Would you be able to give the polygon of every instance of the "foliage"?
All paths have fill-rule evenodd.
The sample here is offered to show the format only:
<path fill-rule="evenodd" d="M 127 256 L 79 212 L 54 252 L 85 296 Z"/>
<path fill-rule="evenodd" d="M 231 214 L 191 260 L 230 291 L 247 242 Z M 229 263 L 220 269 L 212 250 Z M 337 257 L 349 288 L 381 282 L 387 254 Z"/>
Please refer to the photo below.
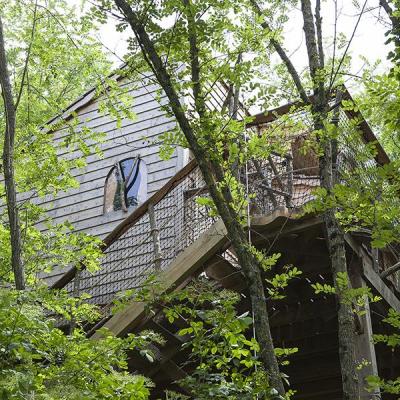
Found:
<path fill-rule="evenodd" d="M 391 11 L 391 15 L 389 15 L 391 22 L 391 28 L 385 33 L 388 38 L 385 44 L 389 44 L 392 43 L 394 48 L 393 50 L 389 51 L 388 55 L 388 59 L 392 61 L 394 65 L 398 64 L 400 60 L 400 4 L 399 0 L 392 0 L 390 5 Z M 399 74 L 399 70 L 393 70 L 392 73 L 397 76 L 398 80 L 400 76 Z"/>
<path fill-rule="evenodd" d="M 399 162 L 397 158 L 386 164 L 378 165 L 374 159 L 377 153 L 375 144 L 364 145 L 361 139 L 361 134 L 357 126 L 357 119 L 347 126 L 339 127 L 340 137 L 338 141 L 342 155 L 339 153 L 341 164 L 338 173 L 338 181 L 329 192 L 323 188 L 318 188 L 313 191 L 315 199 L 304 206 L 304 213 L 323 212 L 335 208 L 335 217 L 345 232 L 350 232 L 363 230 L 371 234 L 372 246 L 376 248 L 382 248 L 398 240 L 399 229 L 397 220 L 400 204 L 398 194 L 400 183 L 398 178 Z M 346 102 L 344 106 L 346 110 L 357 111 L 357 106 L 351 102 Z"/>
<path fill-rule="evenodd" d="M 372 65 L 365 59 L 367 67 L 361 77 L 360 82 L 363 86 L 363 90 L 357 97 L 356 104 L 345 104 L 351 111 L 360 109 L 372 127 L 390 158 L 390 162 L 384 165 L 370 167 L 365 171 L 356 170 L 354 175 L 345 186 L 339 184 L 335 191 L 335 196 L 341 210 L 339 217 L 346 228 L 353 229 L 360 227 L 368 228 L 371 232 L 372 238 L 372 245 L 377 248 L 383 248 L 387 245 L 398 241 L 398 227 L 397 218 L 399 210 L 399 198 L 398 194 L 399 182 L 399 151 L 400 93 L 399 88 L 400 72 L 398 64 L 399 50 L 399 2 L 395 0 L 388 3 L 392 12 L 389 16 L 390 29 L 386 33 L 387 39 L 386 44 L 390 44 L 388 52 L 388 58 L 392 63 L 390 71 L 379 74 L 375 72 L 376 65 Z M 371 151 L 370 158 L 375 155 Z M 360 179 L 363 184 L 360 188 Z"/>
<path fill-rule="evenodd" d="M 389 335 L 374 335 L 374 341 L 377 343 L 384 343 L 392 348 L 396 348 L 400 347 L 400 334 L 397 332 L 400 332 L 400 314 L 393 309 L 390 309 L 387 317 L 383 319 L 383 322 L 394 328 L 396 333 Z"/>
<path fill-rule="evenodd" d="M 342 303 L 353 306 L 353 312 L 363 316 L 365 313 L 364 307 L 366 298 L 372 303 L 380 301 L 382 297 L 374 295 L 368 286 L 355 288 L 350 286 L 348 274 L 344 272 L 339 272 L 336 277 L 335 281 L 338 289 L 326 283 L 322 284 L 317 282 L 311 285 L 316 294 L 327 294 L 329 295 L 341 293 L 340 299 Z"/>
<path fill-rule="evenodd" d="M 110 65 L 97 43 L 90 37 L 96 29 L 92 21 L 76 16 L 76 11 L 63 0 L 29 1 L 0 1 L 0 7 L 7 47 L 7 66 L 11 76 L 16 110 L 15 173 L 19 200 L 18 207 L 21 223 L 23 243 L 23 261 L 29 289 L 20 292 L 12 289 L 13 279 L 10 264 L 10 234 L 6 216 L 2 215 L 0 227 L 0 241 L 2 252 L 0 259 L 0 355 L 0 397 L 6 399 L 147 399 L 151 384 L 146 378 L 127 373 L 127 351 L 136 350 L 151 358 L 150 342 L 162 343 L 161 337 L 145 332 L 139 336 L 130 335 L 124 339 L 116 338 L 105 332 L 100 340 L 95 341 L 86 337 L 84 327 L 97 321 L 99 313 L 96 307 L 91 305 L 87 296 L 72 298 L 65 292 L 50 291 L 42 286 L 37 276 L 56 267 L 62 269 L 83 262 L 90 271 L 98 268 L 101 242 L 83 233 L 75 233 L 72 225 L 67 222 L 52 221 L 38 203 L 51 200 L 57 193 L 80 186 L 74 177 L 85 165 L 87 155 L 99 153 L 102 135 L 89 129 L 77 118 L 76 113 L 64 113 L 64 108 L 91 86 L 96 85 L 99 89 L 92 89 L 103 113 L 107 112 L 117 120 L 134 117 L 128 110 L 130 102 L 110 78 L 102 78 L 108 75 Z M 0 129 L 5 130 L 5 115 L 0 112 Z M 3 181 L 0 194 L 4 198 Z M 2 214 L 6 209 L 2 203 Z"/>
<path fill-rule="evenodd" d="M 270 297 L 275 300 L 285 299 L 284 290 L 288 287 L 290 280 L 297 278 L 302 275 L 302 271 L 298 270 L 298 268 L 290 265 L 288 265 L 283 268 L 284 272 L 279 274 L 275 274 L 271 279 L 266 279 L 267 285 L 267 291 Z"/>
<path fill-rule="evenodd" d="M 178 319 L 185 322 L 186 327 L 180 329 L 179 334 L 187 340 L 183 347 L 191 350 L 186 364 L 194 366 L 194 371 L 186 378 L 182 379 L 179 383 L 198 399 L 252 399 L 256 397 L 266 399 L 273 398 L 271 390 L 268 385 L 268 381 L 256 355 L 260 350 L 257 342 L 251 335 L 252 318 L 247 314 L 237 315 L 236 306 L 239 300 L 239 296 L 232 292 L 217 289 L 207 281 L 200 280 L 184 289 L 164 297 L 165 304 L 164 313 L 170 324 Z M 283 349 L 280 354 L 285 354 Z"/>
<path fill-rule="evenodd" d="M 399 79 L 396 77 L 400 75 L 400 67 L 397 65 L 393 65 L 393 73 L 387 73 L 379 75 L 365 74 L 365 78 L 364 82 L 365 90 L 358 98 L 358 103 L 363 113 L 376 132 L 379 132 L 379 138 L 385 149 L 395 159 L 399 159 L 400 143 L 400 131 L 399 129 L 400 115 L 399 107 L 400 99 Z"/>
<path fill-rule="evenodd" d="M 374 343 L 383 343 L 390 347 L 394 351 L 398 352 L 400 347 L 400 314 L 393 309 L 389 309 L 388 316 L 382 320 L 392 328 L 393 328 L 394 332 L 390 334 L 374 334 Z M 392 380 L 385 380 L 377 376 L 371 376 L 367 377 L 368 384 L 371 391 L 378 388 L 384 393 L 396 394 L 400 394 L 400 376 L 396 379 Z"/>
<path fill-rule="evenodd" d="M 50 201 L 61 192 L 80 187 L 76 177 L 86 165 L 86 157 L 93 154 L 101 155 L 100 148 L 104 135 L 85 126 L 84 121 L 78 119 L 76 112 L 64 113 L 64 109 L 74 100 L 92 86 L 98 87 L 92 90 L 99 103 L 100 112 L 109 114 L 116 119 L 118 125 L 122 118 L 135 118 L 130 111 L 131 100 L 116 83 L 113 78 L 104 78 L 110 72 L 110 64 L 93 36 L 97 28 L 89 18 L 77 16 L 77 11 L 62 0 L 40 1 L 17 1 L 13 2 L 1 1 L 0 5 L 7 47 L 7 61 L 14 89 L 14 100 L 17 106 L 15 149 L 15 171 L 17 190 L 20 194 L 19 211 L 23 240 L 23 256 L 25 273 L 29 284 L 33 284 L 39 272 L 48 272 L 56 266 L 60 269 L 83 262 L 91 270 L 98 268 L 100 242 L 84 233 L 75 234 L 73 226 L 67 222 L 52 221 L 45 210 L 54 206 Z M 0 241 L 3 251 L 0 260 L 0 276 L 3 281 L 11 282 L 9 232 L 5 213 L 6 208 L 2 207 L 2 223 L 0 227 Z M 3 131 L 5 122 L 3 113 L 0 114 L 0 126 Z M 4 197 L 3 182 L 0 188 L 0 196 Z M 44 207 L 37 204 L 47 202 Z"/>
<path fill-rule="evenodd" d="M 143 21 L 171 79 L 172 87 L 181 99 L 190 99 L 178 107 L 188 118 L 195 137 L 208 165 L 217 166 L 212 174 L 217 194 L 225 201 L 231 216 L 244 226 L 250 197 L 240 177 L 248 160 L 264 160 L 274 152 L 284 155 L 290 150 L 291 132 L 281 120 L 261 132 L 246 130 L 246 124 L 252 120 L 225 103 L 212 107 L 212 88 L 224 80 L 228 88 L 222 89 L 223 95 L 240 88 L 245 106 L 267 107 L 299 97 L 284 65 L 271 65 L 272 43 L 281 42 L 283 29 L 294 1 L 266 1 L 261 16 L 254 13 L 250 2 L 235 0 L 230 2 L 202 0 L 194 2 L 170 0 L 164 2 L 142 1 L 128 1 Z M 19 191 L 45 197 L 78 186 L 72 172 L 85 166 L 85 156 L 100 150 L 102 136 L 82 126 L 74 113 L 46 123 L 49 117 L 60 112 L 76 94 L 105 74 L 107 64 L 88 34 L 93 27 L 91 18 L 77 20 L 62 0 L 54 0 L 44 3 L 0 3 L 6 20 L 10 46 L 8 56 L 15 86 L 23 88 L 18 113 L 17 179 Z M 139 377 L 128 376 L 116 370 L 127 368 L 124 356 L 120 359 L 108 346 L 115 341 L 119 353 L 143 344 L 139 340 L 123 341 L 108 337 L 95 344 L 86 340 L 80 328 L 67 337 L 50 323 L 36 328 L 43 315 L 42 304 L 67 319 L 79 300 L 61 298 L 51 301 L 41 292 L 34 301 L 20 300 L 22 309 L 39 316 L 29 325 L 28 314 L 11 312 L 17 322 L 20 316 L 26 326 L 22 336 L 32 333 L 33 360 L 23 345 L 19 346 L 17 363 L 11 350 L 11 368 L 5 377 L 12 395 L 18 390 L 30 394 L 36 389 L 36 396 L 63 396 L 67 392 L 74 398 L 127 398 L 129 391 L 136 393 L 134 398 L 147 398 L 146 383 Z M 191 287 L 191 291 L 184 291 L 170 296 L 166 316 L 171 322 L 183 317 L 189 325 L 179 333 L 190 338 L 191 362 L 199 361 L 194 373 L 182 382 L 199 398 L 270 398 L 274 396 L 259 361 L 253 354 L 259 350 L 255 339 L 248 339 L 251 320 L 247 315 L 236 315 L 237 297 L 224 291 L 219 293 L 206 287 Z M 329 191 L 322 189 L 316 194 L 316 201 L 308 206 L 308 211 L 337 210 L 336 217 L 346 229 L 371 228 L 375 246 L 380 248 L 398 237 L 398 228 L 394 221 L 397 214 L 398 164 L 373 170 L 374 179 L 366 183 L 367 190 L 360 190 L 360 178 L 365 171 L 352 171 L 353 175 Z M 54 225 L 29 198 L 20 208 L 24 218 L 24 259 L 31 284 L 35 283 L 35 273 L 84 261 L 92 269 L 97 267 L 98 243 L 85 235 L 65 235 L 72 229 L 68 224 Z M 375 110 L 380 102 L 387 100 L 383 119 L 388 145 L 395 154 L 396 140 L 388 135 L 398 126 L 397 88 L 391 76 L 383 76 L 368 87 L 373 100 L 363 108 Z M 331 88 L 341 82 L 350 65 L 345 38 L 337 36 L 334 45 L 341 57 L 339 66 L 331 59 L 314 73 L 306 71 L 299 75 L 305 90 L 314 90 L 321 83 Z M 134 118 L 128 110 L 129 102 L 112 79 L 101 80 L 95 93 L 100 99 L 100 112 L 108 112 L 121 125 L 121 117 Z M 341 132 L 330 121 L 333 113 L 328 113 L 319 130 L 312 120 L 300 125 L 308 135 L 308 145 L 321 157 L 324 143 L 337 140 Z M 337 274 L 338 289 L 316 283 L 315 291 L 339 295 L 346 304 L 361 304 L 368 291 L 348 288 L 348 276 Z M 266 281 L 268 294 L 275 299 L 281 299 L 290 280 L 302 274 L 296 267 L 289 267 Z M 135 38 L 131 39 L 127 70 L 130 77 L 138 77 L 147 72 L 148 65 Z M 175 143 L 188 147 L 189 143 L 178 127 L 162 136 L 161 157 L 170 158 Z M 12 282 L 9 265 L 8 224 L 2 224 L 0 241 L 4 249 L 0 267 L 3 282 Z M 251 246 L 242 246 L 264 271 L 270 271 L 279 256 L 266 256 Z M 102 0 L 92 14 L 103 23 L 107 11 L 118 11 L 109 0 Z M 74 319 L 92 319 L 90 307 L 81 305 L 73 314 Z M 216 201 L 204 198 L 198 201 L 216 215 L 219 209 Z M 117 310 L 133 298 L 129 292 L 116 301 Z M 274 349 L 279 358 L 289 356 L 296 349 Z M 50 229 L 44 235 L 35 227 L 36 223 L 49 223 Z M 48 375 L 24 373 L 27 367 L 43 369 Z M 64 126 L 56 147 L 51 132 Z M 374 148 L 359 156 L 365 163 L 372 158 Z M 61 365 L 53 349 L 64 348 Z M 36 339 L 45 338 L 54 348 L 47 349 Z M 197 68 L 202 71 L 199 78 L 194 80 L 193 71 Z M 270 21 L 270 29 L 260 27 L 264 20 Z M 154 296 L 150 286 L 142 297 Z M 83 358 L 74 366 L 71 355 Z M 121 21 L 118 30 L 126 30 L 127 22 Z M 18 301 L 14 300 L 4 305 L 15 308 Z M 153 357 L 146 349 L 141 350 L 150 361 Z M 173 112 L 169 103 L 165 107 L 171 116 Z M 353 125 L 351 135 L 359 134 Z M 293 134 L 300 126 L 293 124 Z M 14 372 L 18 379 L 8 379 Z M 27 65 L 24 57 L 30 53 Z M 19 379 L 25 375 L 28 383 Z M 193 44 L 193 31 L 197 42 Z M 100 383 L 94 387 L 97 377 Z"/>
<path fill-rule="evenodd" d="M 148 398 L 151 384 L 144 377 L 127 374 L 127 350 L 140 350 L 148 353 L 148 343 L 153 342 L 161 343 L 161 339 L 152 333 L 144 332 L 140 336 L 130 335 L 124 339 L 114 337 L 105 332 L 102 339 L 96 341 L 86 337 L 82 324 L 93 322 L 99 317 L 96 307 L 89 305 L 84 298 L 71 298 L 66 293 L 49 291 L 45 288 L 32 291 L 20 292 L 2 287 L 0 291 L 0 324 L 2 328 L 0 335 L 0 398 L 5 399 L 24 399 L 28 398 L 43 399 L 119 399 L 144 400 Z M 72 333 L 67 335 L 61 329 L 65 329 L 72 317 L 77 325 Z"/>

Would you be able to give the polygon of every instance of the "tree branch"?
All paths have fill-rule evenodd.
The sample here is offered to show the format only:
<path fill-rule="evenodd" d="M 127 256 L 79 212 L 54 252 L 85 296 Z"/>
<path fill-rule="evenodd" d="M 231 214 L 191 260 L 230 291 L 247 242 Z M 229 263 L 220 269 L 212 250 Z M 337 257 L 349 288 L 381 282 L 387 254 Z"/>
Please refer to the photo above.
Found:
<path fill-rule="evenodd" d="M 321 0 L 316 0 L 315 15 L 316 24 L 317 36 L 318 50 L 319 56 L 319 68 L 322 69 L 324 68 L 324 56 L 323 45 L 322 24 L 322 18 L 320 13 L 321 9 Z"/>
<path fill-rule="evenodd" d="M 390 6 L 388 2 L 385 0 L 380 0 L 379 3 L 385 11 L 386 13 L 389 17 L 391 20 L 393 17 L 393 10 Z"/>
<path fill-rule="evenodd" d="M 337 0 L 334 0 L 335 19 L 334 24 L 334 28 L 333 47 L 332 66 L 330 74 L 329 84 L 328 88 L 332 87 L 334 71 L 335 67 L 336 54 L 337 40 L 337 25 L 338 17 Z"/>
<path fill-rule="evenodd" d="M 301 6 L 304 24 L 303 29 L 305 34 L 308 57 L 310 73 L 315 85 L 318 71 L 320 67 L 320 61 L 319 57 L 314 23 L 314 19 L 311 8 L 311 0 L 301 0 Z"/>
<path fill-rule="evenodd" d="M 394 11 L 390 6 L 387 0 L 380 0 L 380 4 L 388 15 L 392 25 L 392 29 L 391 30 L 394 37 L 394 42 L 396 47 L 400 48 L 400 18 Z M 397 11 L 400 5 L 396 3 L 397 7 L 396 9 Z"/>
<path fill-rule="evenodd" d="M 329 89 L 330 91 L 333 86 L 333 85 L 343 63 L 351 44 L 354 37 L 359 24 L 368 0 L 365 0 L 361 11 L 359 15 L 351 36 L 341 59 L 335 73 L 334 74 L 331 80 L 331 83 Z"/>
<path fill-rule="evenodd" d="M 380 276 L 382 279 L 386 278 L 391 275 L 400 270 L 400 262 L 397 262 L 392 266 L 387 269 L 380 274 Z"/>
<path fill-rule="evenodd" d="M 301 6 L 304 24 L 303 28 L 305 35 L 306 44 L 311 78 L 313 82 L 315 99 L 313 105 L 313 110 L 315 113 L 314 118 L 322 119 L 324 115 L 316 115 L 318 114 L 322 114 L 327 105 L 327 97 L 323 77 L 319 74 L 321 62 L 319 55 L 317 39 L 313 16 L 311 6 L 311 0 L 301 0 Z M 318 126 L 322 126 L 321 120 L 315 123 L 315 127 L 318 131 Z M 322 48 L 322 41 L 321 46 Z"/>
<path fill-rule="evenodd" d="M 205 108 L 204 99 L 201 94 L 200 71 L 199 54 L 199 50 L 197 44 L 196 22 L 192 12 L 191 7 L 190 0 L 183 0 L 183 3 L 186 9 L 187 14 L 188 36 L 190 51 L 191 75 L 193 87 L 193 93 L 195 104 L 195 108 L 201 118 L 203 118 L 205 112 Z"/>
<path fill-rule="evenodd" d="M 21 99 L 23 91 L 25 80 L 27 73 L 29 61 L 30 56 L 33 43 L 36 26 L 36 16 L 37 14 L 38 4 L 36 0 L 33 14 L 33 18 L 30 43 L 28 47 L 25 61 L 24 66 L 22 77 L 18 94 L 15 104 L 15 109 L 17 109 Z"/>
<path fill-rule="evenodd" d="M 238 111 L 239 107 L 239 103 L 240 87 L 238 83 L 234 88 L 233 99 L 233 108 L 231 113 L 232 119 L 237 120 Z M 235 66 L 237 66 L 241 64 L 242 60 L 242 53 L 239 53 L 237 59 Z"/>
<path fill-rule="evenodd" d="M 275 38 L 271 37 L 270 42 L 280 57 L 282 61 L 285 65 L 288 71 L 291 76 L 294 83 L 302 100 L 306 104 L 311 103 L 303 86 L 299 75 L 290 59 L 283 48 L 280 44 Z M 252 6 L 258 16 L 263 16 L 263 13 L 256 0 L 249 0 Z M 271 28 L 266 21 L 261 23 L 261 27 L 267 31 L 272 32 Z"/>

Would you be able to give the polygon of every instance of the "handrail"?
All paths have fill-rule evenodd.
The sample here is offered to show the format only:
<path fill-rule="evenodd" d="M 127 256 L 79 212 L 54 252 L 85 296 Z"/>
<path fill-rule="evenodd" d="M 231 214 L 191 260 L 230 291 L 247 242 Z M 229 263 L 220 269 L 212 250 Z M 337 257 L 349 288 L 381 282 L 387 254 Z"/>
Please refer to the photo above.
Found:
<path fill-rule="evenodd" d="M 188 175 L 196 168 L 197 164 L 195 158 L 179 171 L 161 188 L 135 210 L 126 218 L 115 228 L 106 237 L 103 241 L 107 247 L 113 243 L 116 239 L 124 233 L 144 215 L 148 210 L 149 205 L 151 204 L 154 206 L 157 204 L 173 189 Z"/>
<path fill-rule="evenodd" d="M 359 121 L 359 127 L 362 133 L 363 139 L 365 143 L 374 143 L 376 150 L 376 154 L 374 158 L 379 165 L 384 165 L 389 163 L 390 161 L 389 157 L 360 111 L 358 110 L 349 110 L 345 109 L 344 112 L 349 119 L 355 119 Z M 292 109 L 296 110 L 304 107 L 304 103 L 301 101 L 297 101 L 291 103 L 285 104 L 274 109 L 269 110 L 252 116 L 254 119 L 246 124 L 248 128 L 267 124 L 273 122 L 281 116 L 289 113 Z M 345 85 L 342 85 L 343 96 L 342 100 L 348 100 L 355 103 L 353 98 Z M 310 100 L 314 100 L 314 96 L 310 96 Z"/>

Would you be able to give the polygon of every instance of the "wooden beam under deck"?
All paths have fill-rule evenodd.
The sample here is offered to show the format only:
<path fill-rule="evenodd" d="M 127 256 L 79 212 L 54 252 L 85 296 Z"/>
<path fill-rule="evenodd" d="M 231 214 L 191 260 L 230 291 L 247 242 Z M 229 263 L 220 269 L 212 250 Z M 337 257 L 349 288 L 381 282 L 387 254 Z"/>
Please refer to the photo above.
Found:
<path fill-rule="evenodd" d="M 345 240 L 359 257 L 362 261 L 362 271 L 363 275 L 366 280 L 376 291 L 391 308 L 400 313 L 400 301 L 390 288 L 386 284 L 384 281 L 374 269 L 374 263 L 372 259 L 368 253 L 356 242 L 356 240 L 349 235 L 345 235 Z"/>

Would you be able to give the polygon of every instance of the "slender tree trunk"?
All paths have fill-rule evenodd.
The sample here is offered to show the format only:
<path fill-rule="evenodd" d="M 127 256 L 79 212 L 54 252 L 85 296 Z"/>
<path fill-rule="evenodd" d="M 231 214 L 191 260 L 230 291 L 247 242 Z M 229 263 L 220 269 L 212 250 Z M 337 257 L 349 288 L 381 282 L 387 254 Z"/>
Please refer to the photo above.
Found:
<path fill-rule="evenodd" d="M 239 262 L 246 277 L 249 289 L 252 308 L 254 315 L 254 320 L 257 339 L 260 345 L 260 357 L 269 377 L 271 387 L 275 388 L 280 395 L 284 395 L 285 391 L 275 353 L 266 304 L 265 294 L 262 279 L 260 272 L 261 268 L 254 256 L 250 251 L 246 236 L 241 226 L 229 226 L 229 221 L 224 221 L 233 247 L 237 254 Z"/>
<path fill-rule="evenodd" d="M 343 400 L 355 400 L 359 398 L 359 387 L 356 369 L 357 362 L 356 355 L 356 331 L 355 322 L 352 305 L 344 302 L 342 290 L 344 290 L 339 288 L 337 280 L 338 273 L 348 273 L 345 247 L 344 234 L 335 217 L 335 210 L 333 209 L 325 212 L 323 217 L 325 225 L 328 246 L 330 255 L 331 267 L 337 297 L 338 307 L 338 328 L 339 354 L 341 369 L 343 393 Z M 324 154 L 320 160 L 321 186 L 326 189 L 329 194 L 331 192 L 334 184 L 334 174 L 332 170 L 332 166 L 334 162 L 332 158 L 332 145 L 331 140 L 328 140 L 324 147 Z"/>
<path fill-rule="evenodd" d="M 229 188 L 225 188 L 220 191 L 217 187 L 217 182 L 222 182 L 224 175 L 222 167 L 208 157 L 207 151 L 200 145 L 189 121 L 181 106 L 178 95 L 173 87 L 171 79 L 153 43 L 149 37 L 140 19 L 125 0 L 113 0 L 125 17 L 137 39 L 145 59 L 168 98 L 171 109 L 195 156 L 211 196 L 226 227 L 228 235 L 237 254 L 244 273 L 248 281 L 252 307 L 255 315 L 255 328 L 257 337 L 261 350 L 261 359 L 268 375 L 270 385 L 276 389 L 280 395 L 284 395 L 285 391 L 274 350 L 262 280 L 260 264 L 252 253 L 248 243 L 246 235 L 239 221 L 239 217 L 231 205 L 232 200 Z M 194 79 L 194 89 L 197 109 L 201 113 L 203 102 L 200 92 L 199 79 Z M 192 36 L 190 43 L 193 62 L 196 55 L 196 43 Z M 192 64 L 192 73 L 198 78 L 198 65 Z"/>
<path fill-rule="evenodd" d="M 21 230 L 16 195 L 16 186 L 14 172 L 14 148 L 16 117 L 16 111 L 13 99 L 12 89 L 7 65 L 3 27 L 2 22 L 0 17 L 0 82 L 5 112 L 5 124 L 3 157 L 3 165 L 9 223 L 11 248 L 11 262 L 14 275 L 15 283 L 17 289 L 22 291 L 25 287 L 25 283 L 22 256 Z"/>
<path fill-rule="evenodd" d="M 351 304 L 345 304 L 343 294 L 338 286 L 337 273 L 347 273 L 347 264 L 345 250 L 344 234 L 335 216 L 335 209 L 330 209 L 323 215 L 327 240 L 330 255 L 331 267 L 338 303 L 338 329 L 339 351 L 342 378 L 343 400 L 355 400 L 359 398 L 359 388 L 356 370 L 356 355 L 355 351 L 356 341 L 356 333 L 354 317 Z M 310 72 L 314 85 L 314 100 L 312 106 L 314 130 L 326 133 L 324 122 L 328 119 L 329 97 L 324 81 L 320 73 L 324 67 L 324 61 L 322 37 L 322 20 L 320 14 L 320 1 L 316 5 L 316 20 L 314 21 L 310 0 L 301 0 L 301 4 Z M 320 158 L 320 175 L 321 187 L 325 188 L 329 196 L 335 184 L 336 174 L 336 145 L 328 134 L 322 134 L 320 144 L 324 153 Z"/>

